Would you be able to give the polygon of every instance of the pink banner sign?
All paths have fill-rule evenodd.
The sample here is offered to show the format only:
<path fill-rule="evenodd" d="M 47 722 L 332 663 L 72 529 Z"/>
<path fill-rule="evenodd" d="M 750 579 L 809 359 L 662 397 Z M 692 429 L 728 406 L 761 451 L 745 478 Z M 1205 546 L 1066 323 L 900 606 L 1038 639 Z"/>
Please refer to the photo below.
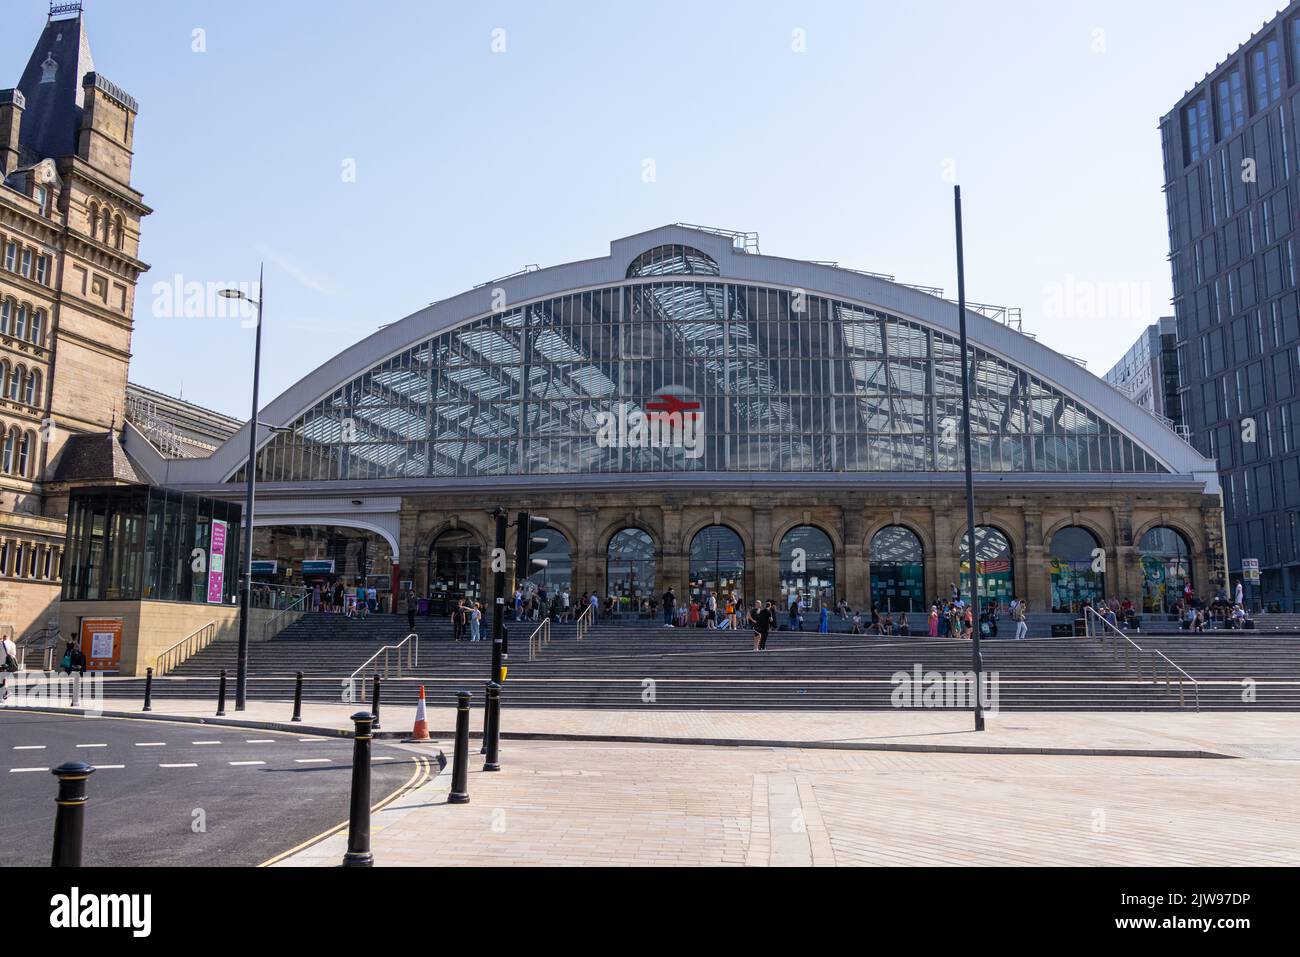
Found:
<path fill-rule="evenodd" d="M 224 563 L 226 550 L 227 530 L 227 523 L 219 520 L 213 520 L 211 532 L 211 542 L 209 554 L 208 603 L 222 603 L 224 587 Z"/>

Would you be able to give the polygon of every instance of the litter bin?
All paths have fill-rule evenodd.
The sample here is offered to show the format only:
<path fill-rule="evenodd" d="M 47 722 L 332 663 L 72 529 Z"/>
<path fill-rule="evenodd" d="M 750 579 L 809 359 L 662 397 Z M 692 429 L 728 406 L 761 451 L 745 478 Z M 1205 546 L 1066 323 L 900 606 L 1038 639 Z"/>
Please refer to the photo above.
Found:
<path fill-rule="evenodd" d="M 1073 623 L 1073 637 L 1083 637 L 1087 635 L 1087 623 L 1085 618 L 1076 618 Z"/>
<path fill-rule="evenodd" d="M 1051 634 L 1052 638 L 1073 637 L 1073 626 L 1069 624 L 1057 623 L 1051 625 Z"/>

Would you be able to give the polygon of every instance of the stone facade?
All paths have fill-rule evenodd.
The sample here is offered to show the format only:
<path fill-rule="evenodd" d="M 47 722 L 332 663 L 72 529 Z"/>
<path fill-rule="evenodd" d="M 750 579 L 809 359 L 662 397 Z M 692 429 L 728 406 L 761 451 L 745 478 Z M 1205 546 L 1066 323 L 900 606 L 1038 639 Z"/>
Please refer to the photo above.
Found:
<path fill-rule="evenodd" d="M 57 625 L 57 605 L 66 519 L 66 487 L 54 490 L 48 485 L 69 436 L 114 430 L 123 423 L 136 285 L 147 265 L 138 258 L 141 220 L 151 212 L 130 182 L 137 106 L 132 98 L 93 69 L 80 12 L 48 21 L 17 89 L 0 90 L 0 309 L 9 303 L 5 327 L 0 332 L 0 370 L 4 375 L 0 405 L 0 432 L 6 445 L 0 482 L 0 631 L 19 639 Z"/>
<path fill-rule="evenodd" d="M 609 540 L 620 529 L 631 526 L 648 532 L 656 545 L 656 594 L 672 585 L 679 596 L 688 593 L 690 543 L 695 534 L 707 525 L 726 524 L 740 536 L 745 548 L 744 598 L 777 598 L 780 540 L 798 525 L 817 525 L 833 540 L 838 592 L 855 609 L 869 605 L 871 540 L 886 525 L 910 527 L 924 545 L 926 596 L 941 596 L 957 578 L 961 539 L 966 529 L 964 495 L 959 492 L 823 492 L 792 489 L 770 493 L 739 490 L 668 493 L 571 491 L 494 496 L 512 514 L 521 509 L 544 515 L 570 542 L 573 565 L 573 591 L 607 594 L 606 559 Z M 1049 608 L 1048 552 L 1055 533 L 1072 524 L 1090 530 L 1106 553 L 1106 595 L 1136 597 L 1141 585 L 1136 544 L 1151 527 L 1168 526 L 1181 531 L 1191 548 L 1197 592 L 1207 597 L 1223 578 L 1222 510 L 1218 497 L 1195 492 L 1119 489 L 977 494 L 977 524 L 1000 529 L 1012 546 L 1015 591 L 1040 611 Z M 481 495 L 406 496 L 401 509 L 401 564 L 404 576 L 413 578 L 418 595 L 427 593 L 429 550 L 439 535 L 452 528 L 468 530 L 482 548 L 482 583 L 491 582 L 488 564 L 494 524 Z"/>

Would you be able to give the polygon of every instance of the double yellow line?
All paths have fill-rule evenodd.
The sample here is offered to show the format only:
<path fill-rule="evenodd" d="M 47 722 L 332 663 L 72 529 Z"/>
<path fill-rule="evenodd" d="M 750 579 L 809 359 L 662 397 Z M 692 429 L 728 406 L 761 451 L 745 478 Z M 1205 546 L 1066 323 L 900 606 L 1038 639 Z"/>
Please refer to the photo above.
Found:
<path fill-rule="evenodd" d="M 438 773 L 436 762 L 425 755 L 415 755 L 415 767 L 410 778 L 396 789 L 370 808 L 372 815 L 391 804 L 403 795 L 424 785 Z M 350 822 L 346 820 L 339 824 L 264 862 L 258 867 L 270 867 L 346 829 Z"/>

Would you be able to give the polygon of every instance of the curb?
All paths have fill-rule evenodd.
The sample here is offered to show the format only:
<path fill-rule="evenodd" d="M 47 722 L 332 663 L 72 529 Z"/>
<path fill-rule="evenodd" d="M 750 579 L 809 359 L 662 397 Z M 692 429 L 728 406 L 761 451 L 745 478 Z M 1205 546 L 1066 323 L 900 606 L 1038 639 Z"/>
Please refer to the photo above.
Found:
<path fill-rule="evenodd" d="M 1096 748 L 992 746 L 883 742 L 682 737 L 664 736 L 501 731 L 502 740 L 649 744 L 708 747 L 765 748 L 967 754 L 1215 759 L 1234 760 L 1239 756 L 1195 749 Z M 249 728 L 341 738 L 352 738 L 351 730 L 294 723 L 135 712 L 98 711 L 89 712 L 85 709 L 41 707 L 11 709 L 17 712 L 63 714 Z M 375 734 L 375 739 L 398 742 L 410 733 L 403 731 L 380 731 Z M 454 739 L 455 731 L 429 730 L 433 739 Z M 470 738 L 482 738 L 481 732 L 471 731 Z"/>
<path fill-rule="evenodd" d="M 16 713 L 41 713 L 155 721 L 278 731 L 326 737 L 351 738 L 354 734 L 349 730 L 308 725 L 301 723 L 248 720 L 223 717 L 205 717 L 186 715 L 164 714 L 152 712 L 126 712 L 50 706 L 4 709 Z M 387 735 L 400 736 L 398 732 L 387 732 L 375 737 Z"/>

